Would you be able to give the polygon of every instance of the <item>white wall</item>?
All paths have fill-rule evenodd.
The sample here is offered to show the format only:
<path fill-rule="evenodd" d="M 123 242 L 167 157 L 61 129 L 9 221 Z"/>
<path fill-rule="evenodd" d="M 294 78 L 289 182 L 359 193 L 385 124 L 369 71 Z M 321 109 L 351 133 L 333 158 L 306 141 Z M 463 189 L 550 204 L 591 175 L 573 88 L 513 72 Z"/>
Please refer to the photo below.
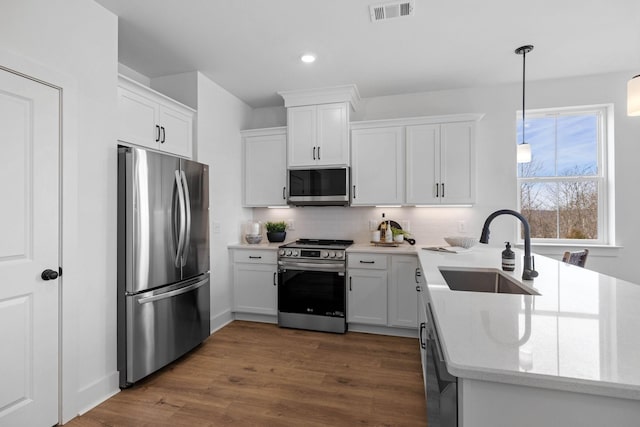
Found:
<path fill-rule="evenodd" d="M 226 245 L 237 243 L 241 224 L 251 217 L 251 210 L 242 208 L 242 169 L 241 164 L 242 152 L 241 141 L 239 132 L 248 126 L 251 112 L 251 108 L 202 74 L 198 72 L 198 142 L 197 157 L 199 161 L 210 165 L 210 199 L 211 257 L 212 285 L 211 289 L 212 305 L 212 330 L 216 329 L 232 319 L 231 309 L 232 299 L 230 255 Z"/>
<path fill-rule="evenodd" d="M 486 113 L 477 128 L 477 204 L 472 208 L 416 208 L 386 209 L 387 214 L 394 218 L 411 220 L 412 231 L 419 243 L 442 242 L 441 238 L 449 234 L 458 234 L 457 222 L 464 219 L 467 223 L 468 235 L 479 236 L 486 215 L 497 209 L 515 208 L 517 195 L 515 153 L 516 148 L 515 133 L 516 112 L 521 106 L 521 84 L 507 86 L 475 88 L 370 98 L 363 99 L 359 109 L 352 115 L 353 121 L 464 113 Z M 626 82 L 635 73 L 631 72 L 527 83 L 527 109 L 581 105 L 614 104 L 616 193 L 615 217 L 616 227 L 615 243 L 624 247 L 620 249 L 593 248 L 588 263 L 589 268 L 624 279 L 640 283 L 640 274 L 633 264 L 640 258 L 640 248 L 635 243 L 640 241 L 640 229 L 635 222 L 640 203 L 637 187 L 639 180 L 636 164 L 640 154 L 640 118 L 626 117 Z M 368 239 L 367 219 L 378 218 L 383 210 L 376 208 L 317 208 L 308 207 L 279 211 L 256 208 L 254 215 L 257 219 L 288 218 L 296 220 L 296 230 L 291 237 L 349 237 L 362 242 Z M 506 240 L 515 241 L 516 223 L 512 217 L 496 219 L 491 228 L 491 245 L 499 246 Z M 257 127 L 283 126 L 284 108 L 275 107 L 270 109 L 256 109 L 252 121 Z M 559 258 L 565 247 L 538 247 L 534 251 Z"/>
<path fill-rule="evenodd" d="M 61 278 L 62 296 L 62 344 L 63 366 L 62 397 L 63 417 L 65 421 L 117 391 L 116 346 L 116 137 L 114 124 L 116 120 L 117 50 L 117 17 L 93 2 L 84 0 L 3 0 L 0 15 L 0 51 L 8 51 L 25 62 L 15 61 L 19 70 L 35 73 L 37 77 L 63 87 L 62 218 L 62 266 L 65 272 Z"/>

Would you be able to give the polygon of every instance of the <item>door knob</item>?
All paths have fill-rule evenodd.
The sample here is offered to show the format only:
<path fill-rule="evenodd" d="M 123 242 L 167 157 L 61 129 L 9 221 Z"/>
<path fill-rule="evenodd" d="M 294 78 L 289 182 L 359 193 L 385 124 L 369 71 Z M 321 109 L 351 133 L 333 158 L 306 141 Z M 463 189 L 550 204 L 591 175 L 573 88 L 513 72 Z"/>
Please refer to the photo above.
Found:
<path fill-rule="evenodd" d="M 43 271 L 41 275 L 41 278 L 46 281 L 50 280 L 54 280 L 58 278 L 59 274 L 55 271 L 50 269 L 47 269 Z"/>

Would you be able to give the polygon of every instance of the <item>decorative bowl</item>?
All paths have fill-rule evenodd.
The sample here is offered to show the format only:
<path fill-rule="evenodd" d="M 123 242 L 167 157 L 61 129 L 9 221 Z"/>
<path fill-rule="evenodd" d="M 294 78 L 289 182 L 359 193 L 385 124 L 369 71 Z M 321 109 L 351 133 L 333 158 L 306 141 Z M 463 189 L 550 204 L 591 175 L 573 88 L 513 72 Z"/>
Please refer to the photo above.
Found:
<path fill-rule="evenodd" d="M 451 246 L 460 247 L 468 249 L 474 246 L 478 243 L 478 238 L 473 237 L 459 236 L 450 236 L 448 237 L 444 237 L 444 240 Z"/>
<path fill-rule="evenodd" d="M 251 234 L 246 234 L 245 236 L 245 240 L 250 244 L 256 244 L 260 243 L 262 239 L 262 235 L 258 234 L 257 235 Z"/>

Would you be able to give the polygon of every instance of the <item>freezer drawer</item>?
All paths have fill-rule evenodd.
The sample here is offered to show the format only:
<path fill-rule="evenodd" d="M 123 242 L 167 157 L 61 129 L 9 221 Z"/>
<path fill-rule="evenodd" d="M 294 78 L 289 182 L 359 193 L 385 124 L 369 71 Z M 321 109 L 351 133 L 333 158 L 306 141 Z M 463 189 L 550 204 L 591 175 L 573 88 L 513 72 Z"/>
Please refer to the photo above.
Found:
<path fill-rule="evenodd" d="M 122 387 L 126 387 L 173 361 L 195 347 L 210 335 L 210 293 L 209 274 L 191 280 L 150 292 L 125 297 L 126 301 L 126 374 L 120 373 Z"/>

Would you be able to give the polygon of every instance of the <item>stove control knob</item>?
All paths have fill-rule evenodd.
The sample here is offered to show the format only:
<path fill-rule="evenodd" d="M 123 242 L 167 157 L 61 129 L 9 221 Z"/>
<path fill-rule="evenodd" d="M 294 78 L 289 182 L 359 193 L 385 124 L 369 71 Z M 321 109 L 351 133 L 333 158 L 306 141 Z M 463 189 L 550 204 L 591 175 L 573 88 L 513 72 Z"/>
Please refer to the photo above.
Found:
<path fill-rule="evenodd" d="M 343 252 L 337 252 L 336 254 L 336 258 L 342 259 L 344 255 L 343 256 Z"/>
<path fill-rule="evenodd" d="M 298 250 L 293 250 L 292 255 L 296 257 L 300 254 L 299 253 Z"/>
<path fill-rule="evenodd" d="M 324 258 L 328 258 L 329 257 L 329 253 L 326 251 L 322 251 L 321 255 L 323 259 Z"/>
<path fill-rule="evenodd" d="M 286 256 L 290 256 L 292 255 L 292 251 L 290 250 L 286 250 Z"/>
<path fill-rule="evenodd" d="M 282 256 L 286 255 L 285 254 L 285 250 L 284 249 L 280 249 L 279 251 L 279 255 Z"/>
<path fill-rule="evenodd" d="M 336 253 L 333 251 L 332 250 L 329 254 L 329 255 L 331 258 L 335 258 L 336 257 Z"/>

